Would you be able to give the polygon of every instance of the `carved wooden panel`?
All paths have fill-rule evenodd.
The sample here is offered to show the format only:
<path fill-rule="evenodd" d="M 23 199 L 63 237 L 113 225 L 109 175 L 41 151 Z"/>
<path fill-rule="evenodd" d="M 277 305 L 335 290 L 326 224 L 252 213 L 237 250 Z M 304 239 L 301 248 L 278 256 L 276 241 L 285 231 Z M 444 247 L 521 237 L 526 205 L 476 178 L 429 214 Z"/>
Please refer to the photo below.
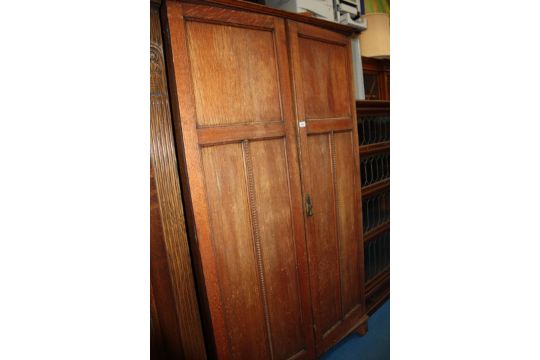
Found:
<path fill-rule="evenodd" d="M 168 263 L 159 201 L 157 192 L 154 169 L 151 162 L 150 171 L 150 250 L 151 255 L 150 260 L 151 308 L 151 348 L 152 358 L 158 359 L 162 358 L 181 357 L 185 356 L 182 344 L 178 318 L 175 301 L 175 297 L 171 282 L 170 269 Z"/>
<path fill-rule="evenodd" d="M 363 280 L 363 253 L 361 227 L 361 216 L 358 142 L 350 53 L 350 40 L 346 37 L 329 31 L 303 24 L 288 22 L 290 46 L 297 113 L 297 120 L 307 122 L 305 127 L 299 128 L 304 193 L 312 199 L 313 216 L 307 217 L 307 242 L 310 261 L 310 276 L 313 301 L 317 354 L 323 353 L 353 329 L 361 326 L 367 319 L 364 307 Z"/>
<path fill-rule="evenodd" d="M 217 357 L 221 359 L 305 359 L 315 357 L 309 294 L 308 270 L 303 219 L 300 179 L 284 21 L 275 17 L 197 5 L 167 2 L 167 14 L 170 30 L 171 60 L 179 112 L 175 120 L 177 145 L 185 161 L 186 179 L 191 195 L 192 211 L 189 215 L 195 226 L 194 244 L 201 262 L 205 289 Z"/>
<path fill-rule="evenodd" d="M 151 279 L 154 309 L 152 325 L 156 327 L 152 333 L 159 337 L 157 344 L 163 344 L 158 352 L 162 358 L 175 358 L 206 359 L 206 354 L 195 289 L 189 249 L 186 232 L 173 137 L 165 64 L 163 53 L 159 12 L 157 7 L 152 6 L 150 21 L 150 98 L 151 106 L 150 110 L 151 180 Z"/>

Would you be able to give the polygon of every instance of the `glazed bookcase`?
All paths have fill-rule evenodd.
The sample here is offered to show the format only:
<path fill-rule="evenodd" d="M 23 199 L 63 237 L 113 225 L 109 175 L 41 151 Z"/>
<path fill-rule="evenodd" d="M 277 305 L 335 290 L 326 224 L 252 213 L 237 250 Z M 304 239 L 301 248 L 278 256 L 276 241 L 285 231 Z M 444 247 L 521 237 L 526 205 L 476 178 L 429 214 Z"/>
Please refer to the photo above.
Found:
<path fill-rule="evenodd" d="M 366 297 L 366 308 L 368 313 L 372 313 L 389 298 L 390 294 L 390 107 L 389 84 L 389 61 L 363 58 L 363 66 L 366 101 L 357 101 L 357 110 L 362 198 L 362 211 L 364 258 L 364 274 Z"/>

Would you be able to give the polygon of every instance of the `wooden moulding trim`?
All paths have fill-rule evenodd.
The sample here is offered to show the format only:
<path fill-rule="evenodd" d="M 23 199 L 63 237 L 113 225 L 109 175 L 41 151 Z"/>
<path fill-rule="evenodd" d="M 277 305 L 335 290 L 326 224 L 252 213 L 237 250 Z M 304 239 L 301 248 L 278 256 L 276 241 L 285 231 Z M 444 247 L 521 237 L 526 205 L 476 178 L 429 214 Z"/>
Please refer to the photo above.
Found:
<path fill-rule="evenodd" d="M 357 100 L 356 103 L 356 111 L 359 117 L 367 115 L 390 115 L 390 100 Z"/>
<path fill-rule="evenodd" d="M 178 2 L 213 6 L 232 9 L 235 10 L 246 11 L 263 14 L 274 16 L 295 21 L 302 23 L 310 24 L 348 35 L 350 35 L 361 32 L 360 30 L 352 27 L 313 17 L 285 11 L 246 1 L 232 0 L 181 0 Z"/>
<path fill-rule="evenodd" d="M 359 100 L 357 101 L 356 102 L 356 106 L 357 110 L 361 111 L 365 109 L 385 109 L 389 110 L 390 108 L 390 101 L 386 100 Z"/>
<path fill-rule="evenodd" d="M 332 132 L 330 131 L 336 132 L 352 130 L 353 128 L 353 122 L 351 118 L 338 118 L 334 119 L 327 119 L 307 120 L 307 130 L 308 134 L 327 133 Z"/>
<path fill-rule="evenodd" d="M 150 71 L 151 96 L 150 101 L 150 150 L 151 160 L 155 174 L 155 182 L 161 217 L 167 260 L 170 271 L 170 276 L 180 331 L 180 339 L 185 357 L 192 359 L 206 359 L 206 354 L 193 275 L 189 248 L 184 219 L 184 214 L 173 135 L 169 99 L 169 93 L 167 85 L 165 60 L 163 54 L 160 19 L 158 10 L 155 6 L 151 11 Z"/>
<path fill-rule="evenodd" d="M 387 108 L 357 108 L 357 114 L 358 118 L 365 116 L 390 116 L 390 110 Z"/>
<path fill-rule="evenodd" d="M 375 278 L 371 280 L 366 288 L 366 297 L 370 299 L 370 304 L 367 310 L 370 314 L 374 312 L 381 304 L 389 298 L 390 294 L 390 288 L 389 284 L 390 278 L 390 273 L 389 269 L 384 271 Z"/>
<path fill-rule="evenodd" d="M 265 281 L 263 260 L 261 246 L 261 240 L 257 209 L 256 204 L 255 185 L 252 160 L 248 139 L 242 142 L 242 148 L 244 156 L 246 175 L 246 179 L 248 190 L 248 204 L 250 211 L 250 218 L 252 230 L 252 234 L 255 247 L 256 258 L 259 281 L 260 288 L 267 334 L 268 348 L 272 359 L 274 358 L 271 327 L 268 301 L 267 288 Z"/>
<path fill-rule="evenodd" d="M 362 65 L 365 70 L 378 71 L 389 71 L 390 67 L 390 60 L 388 59 L 378 59 L 367 57 L 362 56 Z"/>
<path fill-rule="evenodd" d="M 390 186 L 390 179 L 386 179 L 381 181 L 380 181 L 366 186 L 362 188 L 362 195 L 365 196 L 370 195 L 377 192 L 387 188 Z"/>
<path fill-rule="evenodd" d="M 275 123 L 242 125 L 222 127 L 210 127 L 197 129 L 198 141 L 200 145 L 210 145 L 234 142 L 240 142 L 244 140 L 250 140 L 276 138 L 285 136 L 285 127 L 283 122 L 273 122 Z"/>
<path fill-rule="evenodd" d="M 328 43 L 339 46 L 347 46 L 350 42 L 350 40 L 342 35 L 334 32 L 327 29 L 324 29 L 318 26 L 314 26 L 307 24 L 298 23 L 297 31 L 299 37 L 310 39 L 323 42 Z"/>
<path fill-rule="evenodd" d="M 378 152 L 387 151 L 390 149 L 390 141 L 385 141 L 387 142 L 373 143 L 375 144 L 363 145 L 359 146 L 359 150 L 360 154 L 366 154 Z"/>
<path fill-rule="evenodd" d="M 388 280 L 390 276 L 390 271 L 388 266 L 387 268 L 382 271 L 373 278 L 369 280 L 366 284 L 366 296 L 368 296 L 372 295 L 372 292 L 384 282 Z"/>
<path fill-rule="evenodd" d="M 323 338 L 325 338 L 329 336 L 333 331 L 341 326 L 344 321 L 345 320 L 341 320 L 333 325 L 323 333 Z M 349 319 L 353 317 L 355 312 L 359 312 L 360 310 L 360 304 L 358 304 L 352 308 L 343 318 L 345 319 Z"/>
<path fill-rule="evenodd" d="M 388 299 L 390 295 L 390 290 L 388 286 L 383 292 L 382 291 L 378 297 L 374 295 L 375 299 L 370 305 L 368 309 L 367 310 L 368 314 L 373 314 L 378 307 L 382 305 L 382 303 Z"/>
<path fill-rule="evenodd" d="M 368 321 L 368 315 L 364 313 L 360 318 L 360 319 L 354 322 L 349 322 L 351 325 L 347 327 L 346 331 L 341 332 L 339 335 L 331 338 L 326 338 L 323 342 L 322 347 L 318 353 L 320 355 L 324 353 L 337 344 L 346 337 L 351 334 L 354 330 L 362 325 Z M 361 307 L 357 307 L 358 311 L 360 311 Z M 344 322 L 348 322 L 350 321 L 345 320 Z M 343 323 L 338 324 L 342 325 Z"/>
<path fill-rule="evenodd" d="M 379 235 L 384 232 L 390 228 L 390 221 L 388 221 L 374 228 L 363 235 L 364 240 L 364 244 L 365 243 L 371 240 L 378 235 Z"/>
<path fill-rule="evenodd" d="M 305 357 L 307 352 L 304 348 L 297 353 L 288 359 L 289 360 L 297 360 Z"/>
<path fill-rule="evenodd" d="M 261 30 L 273 31 L 275 26 L 273 17 L 258 14 L 234 11 L 223 11 L 218 8 L 205 6 L 206 4 L 202 3 L 197 5 L 189 4 L 183 5 L 183 16 L 185 20 L 224 25 L 235 26 L 258 29 Z"/>
<path fill-rule="evenodd" d="M 358 116 L 371 115 L 390 115 L 390 101 L 382 100 L 367 100 L 363 101 L 356 101 L 356 112 Z"/>

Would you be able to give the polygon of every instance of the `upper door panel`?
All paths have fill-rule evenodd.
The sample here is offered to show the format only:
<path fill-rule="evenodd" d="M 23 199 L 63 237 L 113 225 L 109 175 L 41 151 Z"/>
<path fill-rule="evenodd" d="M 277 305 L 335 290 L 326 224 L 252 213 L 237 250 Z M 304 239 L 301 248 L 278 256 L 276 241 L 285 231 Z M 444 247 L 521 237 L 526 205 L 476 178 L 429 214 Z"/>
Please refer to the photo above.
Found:
<path fill-rule="evenodd" d="M 188 22 L 186 26 L 189 42 L 189 48 L 195 93 L 198 126 L 208 126 L 226 124 L 249 123 L 281 121 L 281 114 L 279 80 L 273 35 L 270 31 L 196 22 Z"/>
<path fill-rule="evenodd" d="M 349 117 L 351 116 L 350 95 L 350 89 L 347 85 L 349 80 L 347 68 L 343 65 L 347 63 L 347 46 L 340 43 L 327 42 L 300 36 L 298 39 L 299 51 L 302 55 L 300 59 L 301 65 L 305 111 L 306 119 L 319 119 Z"/>

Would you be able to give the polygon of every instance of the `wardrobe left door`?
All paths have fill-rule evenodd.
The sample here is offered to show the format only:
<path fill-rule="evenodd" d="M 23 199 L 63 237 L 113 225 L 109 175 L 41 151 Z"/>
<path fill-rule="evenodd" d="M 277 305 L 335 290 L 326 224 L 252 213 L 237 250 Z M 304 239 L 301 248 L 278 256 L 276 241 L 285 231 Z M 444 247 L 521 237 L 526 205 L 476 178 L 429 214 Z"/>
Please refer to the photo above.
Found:
<path fill-rule="evenodd" d="M 195 246 L 199 259 L 217 358 L 224 359 L 299 359 L 315 357 L 300 180 L 284 20 L 275 17 L 202 5 L 167 1 L 166 12 L 168 22 L 173 94 L 176 98 L 178 110 L 174 120 L 177 144 L 187 176 Z"/>

